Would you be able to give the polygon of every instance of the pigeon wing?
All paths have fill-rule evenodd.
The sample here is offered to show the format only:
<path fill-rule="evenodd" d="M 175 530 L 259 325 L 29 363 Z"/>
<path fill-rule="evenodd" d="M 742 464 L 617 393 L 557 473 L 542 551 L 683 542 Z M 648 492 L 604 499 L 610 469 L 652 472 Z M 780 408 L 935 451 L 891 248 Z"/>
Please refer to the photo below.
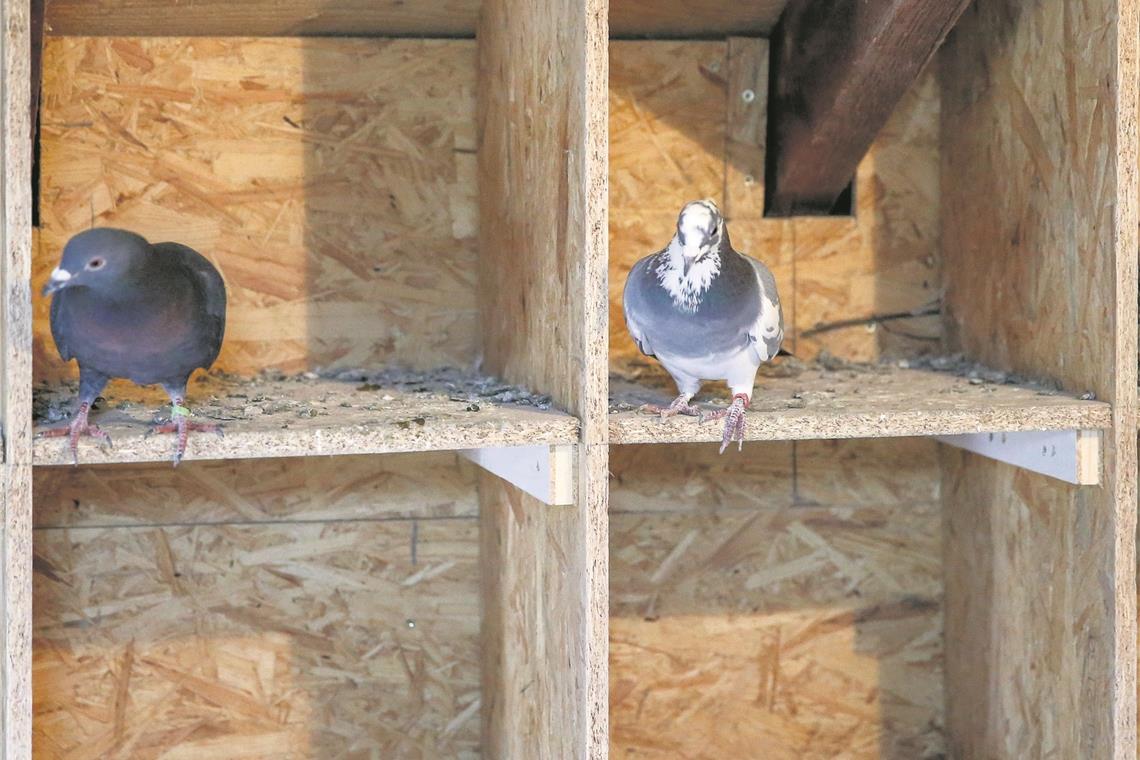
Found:
<path fill-rule="evenodd" d="M 771 360 L 778 352 L 784 335 L 782 309 L 777 290 L 775 278 L 767 266 L 753 258 L 745 256 L 755 272 L 760 292 L 759 311 L 749 331 L 750 347 L 754 361 L 763 362 Z"/>
<path fill-rule="evenodd" d="M 211 357 L 203 366 L 208 367 L 217 356 L 223 341 L 226 317 L 226 294 L 224 282 L 219 272 L 210 261 L 193 249 L 177 243 L 165 242 L 153 246 L 160 254 L 177 258 L 192 274 L 201 295 L 207 322 L 205 326 Z"/>
<path fill-rule="evenodd" d="M 75 357 L 67 342 L 64 328 L 61 309 L 62 300 L 59 293 L 53 296 L 50 308 L 50 324 L 52 336 L 61 357 L 65 362 L 70 360 Z"/>
<path fill-rule="evenodd" d="M 623 310 L 628 331 L 642 353 L 651 357 L 656 357 L 646 330 L 649 321 L 644 313 L 644 306 L 646 302 L 642 289 L 649 286 L 647 278 L 651 276 L 647 271 L 654 256 L 649 256 L 638 261 L 631 270 L 627 278 L 623 296 Z"/>

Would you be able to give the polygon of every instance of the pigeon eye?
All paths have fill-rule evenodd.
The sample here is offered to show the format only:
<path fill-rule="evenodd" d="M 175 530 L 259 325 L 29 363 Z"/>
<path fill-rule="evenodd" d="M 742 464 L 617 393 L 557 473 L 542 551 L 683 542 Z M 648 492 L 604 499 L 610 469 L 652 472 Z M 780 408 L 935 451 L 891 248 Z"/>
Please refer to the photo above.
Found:
<path fill-rule="evenodd" d="M 93 271 L 98 270 L 104 267 L 106 262 L 104 258 L 94 258 L 89 261 L 86 266 L 86 269 Z"/>

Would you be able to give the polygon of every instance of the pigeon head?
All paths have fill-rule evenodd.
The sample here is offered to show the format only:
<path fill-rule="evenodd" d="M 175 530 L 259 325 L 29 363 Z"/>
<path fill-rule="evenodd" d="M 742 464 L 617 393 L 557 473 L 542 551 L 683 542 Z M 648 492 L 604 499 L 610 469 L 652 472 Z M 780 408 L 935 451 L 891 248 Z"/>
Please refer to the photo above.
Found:
<path fill-rule="evenodd" d="M 151 247 L 143 237 L 128 231 L 110 228 L 95 228 L 80 233 L 71 238 L 65 246 L 59 266 L 53 270 L 50 279 L 43 289 L 43 295 L 49 295 L 65 288 L 85 287 L 97 290 L 112 290 L 120 285 L 124 278 L 144 265 L 151 254 Z"/>
<path fill-rule="evenodd" d="M 706 199 L 688 203 L 682 208 L 677 221 L 677 240 L 680 245 L 686 275 L 692 265 L 708 254 L 719 250 L 724 233 L 724 218 L 714 202 Z"/>

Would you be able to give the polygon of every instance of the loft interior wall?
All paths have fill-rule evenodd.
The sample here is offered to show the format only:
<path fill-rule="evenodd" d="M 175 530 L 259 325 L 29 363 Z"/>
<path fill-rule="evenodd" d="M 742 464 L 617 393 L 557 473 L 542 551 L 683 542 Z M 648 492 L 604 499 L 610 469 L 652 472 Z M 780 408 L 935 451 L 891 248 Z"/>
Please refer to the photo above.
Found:
<path fill-rule="evenodd" d="M 1088 758 L 1133 757 L 1136 751 L 1136 528 L 1137 212 L 1137 4 L 1131 0 L 1086 0 L 1067 4 L 980 0 L 967 9 L 940 52 L 943 251 L 944 255 L 950 344 L 995 367 L 1055 379 L 1069 392 L 1090 392 L 1113 405 L 1113 427 L 1106 432 L 1102 486 L 1079 489 L 957 451 L 944 453 L 947 727 L 951 756 L 1055 755 Z"/>
<path fill-rule="evenodd" d="M 235 743 L 260 756 L 331 757 L 360 751 L 390 758 L 426 752 L 434 756 L 477 758 L 479 743 L 479 532 L 474 468 L 450 454 L 185 463 L 175 471 L 165 464 L 35 470 L 34 737 L 37 757 L 231 757 Z"/>
<path fill-rule="evenodd" d="M 746 443 L 743 456 L 718 455 L 714 444 L 615 446 L 611 458 L 611 753 L 618 757 L 678 753 L 696 757 L 747 757 L 760 742 L 773 760 L 806 757 L 936 757 L 944 753 L 939 475 L 935 443 L 912 438 L 870 441 L 815 441 L 794 446 L 788 443 Z"/>
<path fill-rule="evenodd" d="M 474 139 L 475 42 L 466 40 L 258 39 L 52 37 L 46 43 L 42 130 L 41 233 L 33 264 L 33 287 L 39 291 L 67 238 L 93 224 L 134 229 L 152 240 L 175 240 L 193 246 L 217 264 L 227 282 L 230 319 L 218 369 L 247 375 L 271 366 L 287 372 L 403 363 L 416 368 L 473 363 L 478 345 L 475 284 L 477 227 Z M 61 364 L 49 336 L 47 299 L 36 298 L 34 349 L 37 381 L 71 375 L 75 368 Z"/>
<path fill-rule="evenodd" d="M 620 446 L 611 448 L 611 753 L 617 756 L 685 750 L 698 757 L 748 756 L 761 741 L 774 758 L 847 753 L 859 757 L 928 757 L 944 753 L 943 717 L 940 471 L 934 442 L 902 440 L 745 444 L 743 454 L 717 455 L 715 444 Z M 900 320 L 874 332 L 861 325 L 796 339 L 817 324 L 914 309 L 936 300 L 940 292 L 938 149 L 939 95 L 934 72 L 928 71 L 905 98 L 859 168 L 854 218 L 763 218 L 763 154 L 747 146 L 743 124 L 756 116 L 738 105 L 746 82 L 765 81 L 764 40 L 612 42 L 611 46 L 610 137 L 610 367 L 612 375 L 642 381 L 661 373 L 632 346 L 621 315 L 621 291 L 630 265 L 666 244 L 684 201 L 709 196 L 725 207 L 734 246 L 772 265 L 781 289 L 790 345 L 803 361 L 825 352 L 854 361 L 914 355 L 941 349 L 939 317 Z"/>
<path fill-rule="evenodd" d="M 782 297 L 786 331 L 785 345 L 806 361 L 825 351 L 851 361 L 915 356 L 941 349 L 941 327 L 938 315 L 887 322 L 873 327 L 863 324 L 811 334 L 819 326 L 938 307 L 941 283 L 938 214 L 938 95 L 934 71 L 927 71 L 903 100 L 859 167 L 855 188 L 856 209 L 854 217 L 763 218 L 763 158 L 725 141 L 731 118 L 741 118 L 735 100 L 744 96 L 741 82 L 730 82 L 730 42 L 615 42 L 611 45 L 610 372 L 629 378 L 662 375 L 655 362 L 642 358 L 625 330 L 620 295 L 630 267 L 641 257 L 663 248 L 671 235 L 679 208 L 688 200 L 709 196 L 726 208 L 734 247 L 763 260 L 773 269 Z M 766 91 L 757 91 L 756 108 L 766 110 Z M 765 59 L 767 45 L 762 42 L 751 54 Z"/>
<path fill-rule="evenodd" d="M 253 133 L 238 132 L 219 152 L 218 138 L 201 137 L 201 134 L 211 134 L 207 129 L 189 130 L 187 136 L 181 133 L 196 124 L 184 112 L 194 113 L 190 106 L 172 95 L 185 89 L 189 79 L 182 73 L 183 80 L 164 90 L 161 77 L 170 67 L 205 67 L 207 71 L 222 71 L 226 77 L 232 74 L 234 65 L 247 55 L 255 55 L 245 49 L 264 47 L 267 51 L 280 44 L 285 50 L 303 45 L 295 40 L 222 41 L 207 39 L 163 40 L 163 39 L 68 39 L 49 40 L 49 48 L 58 47 L 59 50 L 77 50 L 73 52 L 77 82 L 91 81 L 90 87 L 105 88 L 109 72 L 118 72 L 128 83 L 114 93 L 116 102 L 107 104 L 117 109 L 109 112 L 117 118 L 91 118 L 90 113 L 81 116 L 79 129 L 100 134 L 99 140 L 104 140 L 123 155 L 150 155 L 130 140 L 130 137 L 138 139 L 140 133 L 149 135 L 151 129 L 167 129 L 171 135 L 164 143 L 143 142 L 158 154 L 157 158 L 137 163 L 133 171 L 136 176 L 127 176 L 123 181 L 129 188 L 139 182 L 146 190 L 136 190 L 137 195 L 91 191 L 89 187 L 86 195 L 106 198 L 109 213 L 129 214 L 131 208 L 145 209 L 136 212 L 141 220 L 173 218 L 186 226 L 177 228 L 199 235 L 201 230 L 227 229 L 228 222 L 223 212 L 229 210 L 229 202 L 218 204 L 221 208 L 212 208 L 208 202 L 213 196 L 202 192 L 186 193 L 185 188 L 169 185 L 179 177 L 171 168 L 197 167 L 191 176 L 212 177 L 214 163 L 227 166 L 227 160 L 237 166 L 245 166 L 247 171 L 277 172 L 284 175 L 281 183 L 290 183 L 291 192 L 298 192 L 298 167 L 309 172 L 309 166 L 305 164 L 304 151 L 328 149 L 332 154 L 347 153 L 350 159 L 369 160 L 368 154 L 357 154 L 351 130 L 337 131 L 347 125 L 364 124 L 369 143 L 375 135 L 368 132 L 369 119 L 385 117 L 390 124 L 394 118 L 397 125 L 409 131 L 424 114 L 438 114 L 430 108 L 445 108 L 450 87 L 458 86 L 462 92 L 465 81 L 468 87 L 474 87 L 472 81 L 473 63 L 458 64 L 444 70 L 438 68 L 421 72 L 422 78 L 413 81 L 383 80 L 398 92 L 396 95 L 381 88 L 377 91 L 394 105 L 388 110 L 373 102 L 361 102 L 351 92 L 346 100 L 337 88 L 323 84 L 323 77 L 314 79 L 311 75 L 294 72 L 292 81 L 266 84 L 248 76 L 229 80 L 246 84 L 237 88 L 205 91 L 225 107 L 233 109 L 234 118 L 246 116 L 247 122 L 239 122 L 237 129 L 252 123 L 251 129 L 267 131 Z M 702 176 L 702 193 L 723 199 L 728 182 L 745 183 L 746 176 L 725 160 L 727 120 L 729 112 L 727 82 L 723 74 L 729 69 L 728 53 L 730 42 L 616 42 L 612 59 L 613 72 L 611 106 L 613 109 L 613 167 L 611 167 L 615 201 L 611 207 L 615 229 L 625 229 L 631 235 L 646 235 L 644 240 L 625 242 L 615 235 L 611 240 L 615 256 L 611 257 L 611 282 L 620 282 L 612 267 L 622 256 L 640 256 L 662 243 L 652 238 L 653 229 L 670 229 L 683 196 L 678 189 L 686 187 L 687 176 Z M 835 635 L 842 642 L 833 647 L 826 638 L 809 647 L 811 653 L 806 660 L 822 665 L 837 679 L 853 677 L 853 673 L 858 673 L 858 682 L 863 690 L 878 688 L 881 685 L 876 664 L 880 659 L 888 663 L 882 672 L 889 673 L 893 666 L 889 664 L 899 651 L 924 651 L 923 657 L 929 654 L 931 630 L 938 627 L 937 594 L 928 587 L 929 567 L 924 567 L 909 580 L 895 576 L 897 587 L 916 592 L 926 599 L 911 612 L 901 614 L 904 621 L 895 626 L 887 620 L 879 633 L 870 632 L 878 624 L 869 622 L 861 628 L 855 619 L 860 613 L 874 617 L 880 612 L 854 606 L 850 598 L 843 599 L 825 588 L 804 589 L 791 583 L 784 599 L 791 601 L 798 594 L 816 594 L 813 601 L 809 598 L 790 615 L 822 615 L 837 627 Z M 867 221 L 884 217 L 891 223 L 876 222 L 884 229 L 909 231 L 915 226 L 899 208 L 905 206 L 905 202 L 872 206 L 871 214 L 856 216 L 854 220 L 805 220 L 804 225 L 839 224 L 844 242 L 826 247 L 818 257 L 826 263 L 834 261 L 840 275 L 834 278 L 860 293 L 875 292 L 876 286 L 868 284 L 883 276 L 877 269 L 879 252 L 875 245 L 894 244 L 895 258 L 884 257 L 882 261 L 896 262 L 903 273 L 894 279 L 905 284 L 906 293 L 922 293 L 925 289 L 915 272 L 938 271 L 926 263 L 931 250 L 923 250 L 919 256 L 923 225 L 918 223 L 919 232 L 909 239 L 901 233 L 875 234 Z M 875 166 L 888 166 L 890 162 L 867 163 L 864 176 L 869 192 L 860 193 L 867 204 L 883 197 L 912 199 L 909 202 L 916 203 L 928 178 L 923 169 L 932 160 L 929 153 L 930 144 L 923 142 L 925 125 L 931 117 L 932 99 L 920 89 L 900 110 L 887 133 L 894 142 L 889 141 L 875 149 L 896 157 L 897 166 L 915 173 L 913 177 L 902 170 L 892 173 L 876 171 Z M 842 548 L 844 540 L 857 542 L 852 536 L 872 535 L 877 546 L 889 541 L 903 541 L 911 532 L 922 532 L 915 524 L 906 523 L 903 538 L 865 526 L 827 528 L 833 518 L 830 505 L 807 520 L 812 529 L 831 550 L 826 551 L 803 543 L 805 535 L 793 520 L 787 530 L 781 529 L 780 535 L 785 543 L 778 545 L 786 557 L 807 556 L 806 562 L 817 562 L 821 552 L 842 564 L 844 556 L 856 557 L 880 556 L 878 550 L 871 550 L 868 555 L 855 547 Z M 918 693 L 898 700 L 903 707 L 891 711 L 892 697 L 879 704 L 885 705 L 882 719 L 866 715 L 858 721 L 858 729 L 868 737 L 877 720 L 885 721 L 893 741 L 926 743 L 931 737 L 924 738 L 923 719 L 937 720 L 937 711 L 930 708 L 928 695 L 937 690 L 940 681 L 936 670 L 924 666 L 913 673 Z M 448 169 L 449 162 L 461 160 L 429 140 L 422 150 L 428 156 L 423 165 L 407 169 L 415 187 L 408 189 L 413 198 L 461 198 L 461 206 L 475 196 L 475 173 L 473 170 L 466 173 Z M 262 175 L 237 175 L 242 183 L 237 191 L 245 194 L 237 196 L 239 210 L 245 203 L 259 213 L 249 213 L 258 236 L 282 235 L 279 231 L 284 220 L 294 230 L 312 222 L 312 215 L 290 211 L 296 215 L 277 222 L 277 217 L 269 215 L 270 208 L 275 214 L 282 208 L 281 202 L 270 193 L 274 186 L 272 173 L 267 180 Z M 370 86 L 368 77 L 379 76 L 375 72 L 358 72 L 346 64 L 355 49 L 423 51 L 428 43 L 410 40 L 389 44 L 383 41 L 321 40 L 303 42 L 304 45 L 312 44 L 333 51 L 329 53 L 328 69 L 348 68 L 329 75 L 342 86 Z M 252 293 L 246 309 L 254 310 L 274 295 L 262 290 L 281 286 L 270 278 L 259 277 L 258 265 L 279 267 L 278 256 L 299 255 L 305 251 L 313 238 L 306 238 L 302 230 L 298 247 L 279 249 L 272 246 L 256 249 L 258 258 L 235 270 L 238 284 L 251 283 Z M 236 367 L 255 370 L 265 361 L 266 352 L 292 351 L 304 361 L 316 361 L 308 352 L 320 344 L 300 342 L 291 346 L 274 339 L 278 328 L 275 322 L 265 326 L 263 332 L 242 340 L 243 333 L 235 333 L 238 348 L 244 346 L 243 353 L 235 354 L 231 360 Z M 350 258 L 341 262 L 335 254 L 341 253 L 340 247 L 324 248 L 324 254 L 335 259 L 329 262 L 321 261 L 320 267 L 331 267 L 343 276 L 344 290 L 318 291 L 318 293 L 348 293 L 341 306 L 345 309 L 373 309 L 372 304 L 362 303 L 361 290 L 374 286 L 376 277 L 383 277 L 384 273 L 361 271 L 360 276 L 351 266 L 355 254 L 365 255 L 355 247 L 348 247 L 345 255 Z M 62 184 L 62 177 L 88 178 L 88 181 L 104 182 L 104 144 L 85 145 L 83 140 L 76 140 L 78 146 L 65 144 L 61 125 L 54 127 L 61 130 L 56 151 L 71 149 L 87 151 L 81 155 L 83 160 L 65 161 L 58 157 L 49 177 L 61 177 L 53 182 L 54 187 Z M 880 350 L 880 337 L 861 329 L 840 333 L 845 342 L 828 343 L 836 353 L 854 358 L 877 356 Z M 767 258 L 767 254 L 761 248 L 771 235 L 766 220 L 758 220 L 745 207 L 740 216 L 748 216 L 736 236 L 745 248 Z M 328 187 L 311 188 L 308 184 L 300 186 L 306 198 L 317 194 L 323 212 L 328 213 L 324 223 L 331 225 L 347 213 L 340 202 L 344 188 L 335 183 Z M 647 540 L 632 528 L 616 536 L 611 546 L 615 558 L 640 550 L 651 562 L 663 546 L 671 552 L 677 544 L 669 545 L 667 541 L 660 541 L 649 548 L 638 549 Z M 135 529 L 105 528 L 99 545 L 113 554 L 121 553 L 131 556 L 139 552 L 140 539 Z M 868 298 L 865 296 L 852 295 L 849 290 L 828 291 L 824 315 L 849 316 L 865 306 Z M 301 123 L 302 131 L 286 122 L 279 111 L 283 109 L 292 121 L 298 121 L 288 113 L 298 101 L 308 103 L 311 99 L 319 104 L 307 107 L 326 108 L 322 130 L 312 130 L 315 124 Z M 875 599 L 888 599 L 886 586 L 878 586 L 873 579 L 857 582 L 858 572 L 851 570 L 833 570 L 838 576 L 848 577 L 848 583 L 856 583 L 851 593 L 882 594 Z M 250 163 L 239 159 L 265 139 L 285 153 L 284 158 L 259 155 Z M 790 624 L 788 620 L 759 616 L 744 626 L 755 625 L 766 637 Z M 790 468 L 803 452 L 804 465 L 814 458 L 809 448 L 802 445 L 772 447 L 783 452 Z M 657 77 L 677 84 L 656 94 L 644 94 L 636 90 L 637 83 Z M 164 106 L 172 114 L 171 121 L 148 125 L 147 114 L 153 114 L 161 95 L 175 105 Z M 867 644 L 879 635 L 888 636 L 887 630 L 899 632 L 907 641 L 899 650 L 892 649 L 893 644 Z M 145 510 L 145 499 L 116 498 L 111 500 L 119 505 L 113 509 L 128 512 Z M 703 545 L 723 539 L 723 535 L 714 531 L 693 538 L 694 556 L 702 556 Z M 319 143 L 313 149 L 296 133 L 299 131 L 311 138 L 310 131 L 317 131 L 317 137 L 331 134 L 335 139 L 330 146 Z M 792 232 L 785 233 L 787 221 L 771 222 L 779 226 L 780 255 L 788 255 Z M 64 510 L 68 500 L 46 495 L 36 509 Z M 465 133 L 463 125 L 444 119 L 444 124 L 458 142 L 458 135 L 473 135 L 473 118 L 466 126 L 472 130 Z M 434 44 L 450 50 L 451 46 L 463 46 L 467 53 L 455 53 L 456 57 L 473 54 L 472 43 L 468 41 L 447 41 Z M 488 497 L 487 509 L 510 504 L 512 496 L 507 492 Z M 112 576 L 103 592 L 108 605 L 122 592 Z M 460 303 L 468 297 L 473 304 L 477 288 L 458 289 L 449 295 Z M 206 60 L 202 63 L 173 62 L 173 52 L 178 51 L 193 58 L 199 55 L 199 50 Z M 672 171 L 659 178 L 637 173 L 646 170 L 644 167 L 664 165 Z M 68 187 L 44 194 L 45 211 L 54 202 L 58 205 L 61 193 L 68 191 Z M 622 671 L 630 663 L 614 661 L 618 665 L 613 677 L 624 683 L 631 678 L 630 672 Z M 210 499 L 195 501 L 194 515 L 205 508 L 207 514 L 218 509 Z M 615 578 L 615 588 L 623 588 L 622 584 L 637 584 L 637 575 L 623 572 L 620 578 Z M 651 207 L 633 209 L 640 215 L 635 218 L 622 199 L 638 199 Z M 299 534 L 297 552 L 305 553 L 309 542 L 318 540 L 308 534 Z M 881 504 L 862 515 L 873 524 L 879 519 L 882 513 L 875 510 L 889 509 Z M 36 269 L 42 277 L 43 267 L 50 263 L 50 253 L 41 250 Z M 624 153 L 637 150 L 639 145 L 660 145 L 648 159 L 644 153 Z M 430 312 L 429 307 L 414 299 L 406 308 L 416 313 Z M 889 461 L 889 455 L 871 448 L 865 456 L 876 461 Z M 273 535 L 256 536 L 258 529 L 250 528 L 249 537 L 241 540 L 270 541 Z M 757 201 L 750 209 L 762 208 L 762 200 L 755 187 L 750 188 L 750 198 Z M 425 97 L 419 94 L 425 84 L 445 83 L 439 92 L 429 89 Z M 560 532 L 562 544 L 570 545 L 570 539 L 563 533 L 569 528 L 561 524 L 551 526 Z M 313 498 L 312 485 L 297 487 L 295 493 L 307 494 L 303 498 Z M 394 148 L 382 156 L 388 163 L 400 163 Z M 936 483 L 938 474 L 925 470 L 926 486 Z M 453 207 L 438 201 L 432 208 L 450 214 Z M 782 704 L 807 703 L 797 700 L 807 699 L 798 692 Z M 785 737 L 789 746 L 804 746 L 802 738 Z M 741 476 L 746 489 L 751 489 L 754 478 L 751 474 Z M 175 538 L 173 552 L 177 560 L 183 538 Z M 148 76 L 156 79 L 160 84 L 155 89 L 146 89 Z M 621 719 L 621 700 L 615 703 L 615 721 Z M 922 520 L 930 518 L 930 511 L 920 509 L 916 513 Z M 431 357 L 441 357 L 447 349 L 435 347 Z M 694 499 L 700 509 L 708 504 L 702 495 Z M 71 211 L 76 219 L 84 216 L 78 204 Z M 41 354 L 49 345 L 42 342 L 43 321 L 40 321 Z M 340 110 L 359 115 L 344 121 Z M 376 501 L 381 508 L 390 504 L 387 496 Z M 722 114 L 719 119 L 707 120 L 707 112 Z M 635 636 L 649 635 L 648 629 L 635 629 Z M 53 711 L 69 712 L 67 707 L 53 704 Z M 245 477 L 260 480 L 269 476 L 255 473 Z M 725 609 L 710 608 L 711 617 L 721 614 Z M 747 500 L 736 503 L 744 512 L 749 508 Z M 112 494 L 115 486 L 108 486 L 106 476 L 100 481 Z M 81 498 L 80 512 L 92 508 Z M 634 681 L 642 678 L 642 671 L 632 670 Z M 789 479 L 784 484 L 785 491 L 790 492 L 794 489 Z M 877 672 L 873 677 L 862 672 L 869 667 Z M 829 729 L 838 730 L 842 722 L 828 724 Z M 335 170 L 328 168 L 330 181 L 336 179 Z M 405 289 L 404 294 L 422 295 L 422 292 Z M 436 245 L 451 245 L 453 241 L 442 239 Z M 280 359 L 279 364 L 283 369 L 293 366 Z M 762 173 L 755 172 L 754 181 L 762 181 Z M 251 241 L 239 240 L 238 245 L 251 246 Z M 623 166 L 635 166 L 625 176 Z M 151 171 L 162 170 L 162 174 L 152 178 Z M 472 260 L 477 256 L 471 249 L 466 253 Z M 677 648 L 689 646 L 678 638 Z M 328 519 L 319 509 L 317 519 Z M 464 271 L 470 277 L 474 263 Z M 375 317 L 366 311 L 360 319 Z M 624 330 L 612 335 L 624 339 Z M 74 198 L 84 197 L 72 188 Z M 247 632 L 257 630 L 251 621 Z M 670 633 L 660 643 L 667 646 Z M 927 285 L 936 290 L 937 280 Z M 841 504 L 835 501 L 822 500 L 826 504 Z M 787 258 L 782 271 L 788 273 Z M 793 288 L 793 299 L 798 297 L 798 291 Z M 716 519 L 703 515 L 698 520 Z M 455 152 L 475 160 L 473 155 Z M 306 330 L 313 323 L 305 319 Z M 660 715 L 669 714 L 667 705 Z M 715 68 L 720 67 L 722 74 L 716 75 Z M 235 585 L 245 582 L 235 577 Z M 444 574 L 445 579 L 452 577 L 450 571 Z M 58 218 L 64 218 L 61 212 L 54 212 Z M 312 510 L 299 504 L 297 509 Z M 821 721 L 817 713 L 811 720 Z M 430 101 L 429 105 L 419 102 L 422 99 Z M 858 276 L 846 276 L 853 270 Z M 120 162 L 130 167 L 130 160 Z M 223 269 L 230 276 L 224 260 Z M 218 158 L 223 156 L 237 156 L 229 159 Z M 416 261 L 416 265 L 433 263 Z M 516 526 L 519 530 L 526 530 L 526 526 Z M 41 595 L 47 592 L 41 584 Z M 150 55 L 145 51 L 161 51 Z M 452 270 L 460 267 L 452 262 Z M 758 564 L 753 572 L 761 572 Z M 926 532 L 928 540 L 934 533 Z M 822 316 L 809 323 L 814 325 Z M 50 223 L 45 213 L 45 225 Z M 138 503 L 137 510 L 129 506 Z M 925 632 L 911 636 L 917 630 Z M 59 241 L 65 236 L 58 232 Z M 924 476 L 915 475 L 920 482 Z M 783 698 L 774 694 L 773 700 Z M 463 708 L 468 709 L 470 704 L 464 703 Z M 238 47 L 224 47 L 227 43 Z M 211 103 L 203 100 L 203 107 Z M 848 284 L 848 280 L 854 280 L 856 284 Z M 460 347 L 469 345 L 459 341 Z M 207 125 L 211 130 L 218 125 Z M 166 477 L 156 473 L 156 478 Z"/>

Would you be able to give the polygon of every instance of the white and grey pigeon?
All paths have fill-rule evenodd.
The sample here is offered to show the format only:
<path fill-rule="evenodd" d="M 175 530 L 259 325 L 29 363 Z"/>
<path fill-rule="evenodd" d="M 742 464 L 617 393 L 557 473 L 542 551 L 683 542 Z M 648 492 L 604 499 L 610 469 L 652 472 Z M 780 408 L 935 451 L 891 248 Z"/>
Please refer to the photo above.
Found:
<path fill-rule="evenodd" d="M 745 427 L 744 419 L 759 366 L 777 355 L 783 336 L 782 311 L 773 274 L 762 262 L 733 250 L 723 216 L 711 199 L 686 203 L 678 216 L 675 235 L 664 250 L 639 260 L 628 273 L 622 302 L 627 326 L 642 353 L 657 358 L 677 384 L 679 395 L 666 409 L 649 404 L 641 408 L 668 417 L 680 414 L 701 416 L 701 420 L 726 418 L 720 453 L 735 439 L 742 449 Z M 726 380 L 734 397 L 728 409 L 705 415 L 688 403 L 698 391 L 702 380 Z"/>

